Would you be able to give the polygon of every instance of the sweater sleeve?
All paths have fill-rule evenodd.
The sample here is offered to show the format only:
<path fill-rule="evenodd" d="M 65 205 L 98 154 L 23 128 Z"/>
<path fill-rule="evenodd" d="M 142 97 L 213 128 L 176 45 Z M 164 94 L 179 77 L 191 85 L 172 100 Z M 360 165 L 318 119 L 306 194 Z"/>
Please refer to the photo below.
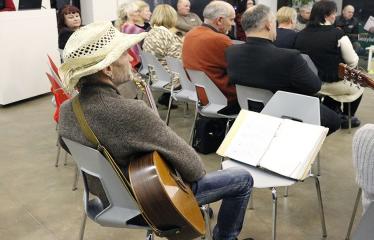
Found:
<path fill-rule="evenodd" d="M 359 59 L 358 55 L 357 54 L 354 50 L 352 44 L 350 40 L 347 36 L 344 36 L 338 40 L 338 47 L 340 47 L 341 52 L 344 62 L 350 66 L 351 67 L 356 67 L 358 63 Z"/>
<path fill-rule="evenodd" d="M 313 72 L 309 67 L 307 63 L 302 57 L 300 54 L 295 54 L 292 61 L 293 65 L 292 72 L 290 73 L 291 81 L 292 84 L 295 89 L 298 92 L 302 94 L 309 95 L 313 95 L 317 93 L 320 89 L 322 84 L 321 81 L 317 75 L 313 73 Z"/>
<path fill-rule="evenodd" d="M 116 116 L 112 116 L 112 119 L 116 119 L 118 125 L 120 126 L 126 124 L 127 129 L 133 129 L 133 131 L 127 133 L 128 144 L 135 148 L 137 152 L 150 152 L 155 150 L 181 174 L 182 178 L 189 182 L 192 182 L 196 181 L 205 175 L 205 170 L 202 162 L 200 158 L 193 148 L 189 145 L 166 125 L 154 112 L 141 101 L 131 101 L 133 102 L 126 105 L 123 104 L 119 107 L 124 109 L 116 109 Z M 131 116 L 120 114 L 124 112 L 132 112 Z"/>

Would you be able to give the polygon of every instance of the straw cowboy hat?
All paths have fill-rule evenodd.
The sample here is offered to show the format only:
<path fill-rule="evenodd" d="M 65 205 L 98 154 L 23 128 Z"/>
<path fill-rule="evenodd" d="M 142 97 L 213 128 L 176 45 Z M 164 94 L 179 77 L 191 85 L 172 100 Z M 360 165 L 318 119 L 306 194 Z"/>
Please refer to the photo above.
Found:
<path fill-rule="evenodd" d="M 124 34 L 120 32 L 109 22 L 97 22 L 85 26 L 74 32 L 69 39 L 63 52 L 63 60 L 64 62 L 59 69 L 59 73 L 63 81 L 65 87 L 68 91 L 72 91 L 81 77 L 89 75 L 98 72 L 116 61 L 123 53 L 125 51 L 145 38 L 146 33 L 136 34 Z"/>

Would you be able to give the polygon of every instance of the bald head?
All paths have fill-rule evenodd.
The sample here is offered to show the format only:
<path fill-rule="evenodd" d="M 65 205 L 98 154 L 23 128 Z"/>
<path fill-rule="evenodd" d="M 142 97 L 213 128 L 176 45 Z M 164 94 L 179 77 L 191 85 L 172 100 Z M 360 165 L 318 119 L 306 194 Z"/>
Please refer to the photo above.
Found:
<path fill-rule="evenodd" d="M 227 34 L 228 32 L 234 24 L 235 15 L 235 11 L 232 5 L 224 1 L 212 1 L 204 8 L 203 15 L 204 19 L 204 23 L 210 25 L 219 31 L 219 32 Z"/>
<path fill-rule="evenodd" d="M 346 5 L 343 9 L 342 14 L 345 19 L 348 20 L 352 19 L 354 14 L 355 9 L 354 8 L 352 5 Z"/>

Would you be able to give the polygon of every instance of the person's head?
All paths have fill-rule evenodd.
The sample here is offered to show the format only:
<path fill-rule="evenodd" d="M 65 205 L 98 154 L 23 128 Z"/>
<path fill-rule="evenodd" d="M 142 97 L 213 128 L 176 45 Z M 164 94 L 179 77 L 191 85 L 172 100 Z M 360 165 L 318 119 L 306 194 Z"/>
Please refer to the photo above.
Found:
<path fill-rule="evenodd" d="M 203 12 L 204 22 L 205 23 L 212 26 L 213 27 L 218 31 L 222 33 L 227 34 L 231 29 L 234 24 L 235 26 L 234 18 L 235 20 L 235 11 L 231 4 L 228 3 L 223 1 L 212 1 L 205 7 Z"/>
<path fill-rule="evenodd" d="M 138 0 L 134 3 L 136 3 L 139 9 L 139 13 L 140 19 L 144 22 L 149 22 L 152 14 L 150 10 L 149 4 L 144 1 Z"/>
<path fill-rule="evenodd" d="M 328 0 L 324 0 L 318 2 L 314 4 L 311 13 L 309 23 L 310 26 L 318 26 L 322 24 L 333 24 L 335 21 L 337 9 L 337 4 L 333 1 Z"/>
<path fill-rule="evenodd" d="M 251 6 L 252 8 L 255 4 L 255 0 L 247 0 L 246 7 L 248 10 Z"/>
<path fill-rule="evenodd" d="M 246 10 L 242 16 L 241 23 L 244 30 L 247 36 L 256 36 L 266 38 L 272 41 L 276 40 L 276 19 L 274 15 L 269 7 L 262 4 L 260 4 Z"/>
<path fill-rule="evenodd" d="M 59 69 L 59 73 L 63 81 L 64 85 L 69 92 L 78 87 L 90 82 L 106 82 L 116 86 L 131 79 L 131 67 L 129 63 L 132 59 L 126 51 L 144 38 L 147 33 L 135 34 L 124 34 L 120 32 L 109 22 L 96 22 L 81 28 L 73 33 L 66 45 L 63 54 L 63 58 L 64 62 Z"/>
<path fill-rule="evenodd" d="M 310 17 L 312 6 L 311 4 L 304 4 L 306 5 L 302 5 L 299 10 L 300 16 L 306 21 L 307 21 L 311 18 Z"/>
<path fill-rule="evenodd" d="M 132 3 L 125 2 L 118 7 L 117 11 L 117 15 L 118 17 L 115 23 L 116 28 L 120 30 L 121 30 L 122 25 L 125 23 L 134 23 L 140 20 L 140 12 L 139 8 L 135 2 L 130 2 Z"/>
<path fill-rule="evenodd" d="M 157 5 L 153 12 L 150 23 L 152 27 L 155 26 L 163 26 L 169 29 L 175 27 L 177 22 L 177 13 L 173 7 L 167 4 L 160 4 L 158 5 Z"/>
<path fill-rule="evenodd" d="M 281 25 L 288 25 L 292 27 L 293 29 L 296 23 L 297 13 L 295 9 L 290 7 L 281 7 L 277 12 L 276 16 L 278 24 Z"/>
<path fill-rule="evenodd" d="M 189 14 L 190 12 L 190 5 L 191 5 L 189 0 L 178 0 L 177 5 L 177 10 L 178 14 L 183 15 L 181 16 L 185 16 Z"/>
<path fill-rule="evenodd" d="M 344 19 L 349 20 L 353 18 L 354 12 L 355 10 L 353 6 L 351 5 L 347 5 L 343 8 L 342 13 L 342 15 Z"/>
<path fill-rule="evenodd" d="M 72 5 L 65 5 L 64 7 L 59 10 L 57 15 L 58 29 L 60 30 L 63 28 L 69 28 L 69 29 L 74 31 L 80 27 L 81 23 L 80 10 L 76 7 Z"/>

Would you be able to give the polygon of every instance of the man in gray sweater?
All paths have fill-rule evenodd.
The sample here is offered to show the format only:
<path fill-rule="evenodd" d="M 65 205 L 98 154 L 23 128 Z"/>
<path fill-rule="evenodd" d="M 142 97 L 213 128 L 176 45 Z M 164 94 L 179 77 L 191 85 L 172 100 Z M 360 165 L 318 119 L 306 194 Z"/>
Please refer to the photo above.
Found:
<path fill-rule="evenodd" d="M 60 68 L 60 73 L 67 91 L 71 91 L 75 88 L 79 89 L 78 97 L 86 119 L 89 125 L 103 146 L 107 148 L 119 166 L 126 172 L 128 164 L 139 156 L 156 150 L 164 159 L 178 171 L 184 180 L 190 184 L 199 204 L 206 204 L 223 199 L 218 216 L 217 224 L 213 230 L 214 239 L 235 239 L 241 230 L 247 205 L 253 184 L 253 179 L 247 171 L 240 168 L 232 168 L 210 173 L 206 173 L 201 159 L 191 147 L 168 127 L 143 101 L 127 99 L 118 94 L 117 86 L 131 79 L 131 68 L 129 62 L 131 58 L 127 51 L 131 47 L 143 39 L 146 33 L 140 34 L 125 35 L 116 30 L 111 24 L 102 22 L 87 25 L 74 33 L 68 41 L 63 54 L 64 62 Z M 59 126 L 59 132 L 61 136 L 91 147 L 95 147 L 83 135 L 72 108 L 72 101 L 68 100 L 61 106 Z"/>

